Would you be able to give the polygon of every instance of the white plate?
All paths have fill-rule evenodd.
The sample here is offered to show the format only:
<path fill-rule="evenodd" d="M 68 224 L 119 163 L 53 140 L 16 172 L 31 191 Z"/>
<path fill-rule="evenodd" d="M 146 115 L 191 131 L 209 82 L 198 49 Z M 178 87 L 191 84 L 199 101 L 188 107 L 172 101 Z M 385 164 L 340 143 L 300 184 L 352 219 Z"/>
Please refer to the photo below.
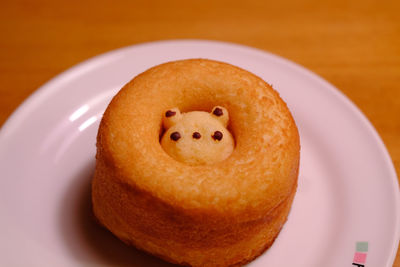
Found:
<path fill-rule="evenodd" d="M 46 84 L 24 102 L 3 127 L 0 133 L 0 210 L 2 214 L 0 222 L 0 266 L 56 266 L 105 265 L 166 266 L 166 263 L 124 245 L 92 220 L 90 209 L 90 182 L 94 167 L 95 141 L 99 120 L 112 96 L 134 76 L 152 66 L 171 60 L 200 57 L 225 61 L 246 69 L 258 75 L 274 86 L 288 104 L 298 125 L 301 137 L 301 167 L 298 191 L 288 221 L 273 246 L 249 266 L 352 266 L 353 260 L 366 261 L 365 266 L 392 266 L 399 238 L 399 195 L 397 178 L 389 156 L 382 142 L 369 122 L 349 100 L 331 85 L 307 70 L 289 61 L 268 53 L 247 47 L 219 42 L 188 40 L 149 43 L 120 49 L 91 59 L 61 74 Z M 357 250 L 365 250 L 366 243 L 361 243 L 357 248 L 357 242 L 368 242 L 368 251 L 357 254 Z"/>

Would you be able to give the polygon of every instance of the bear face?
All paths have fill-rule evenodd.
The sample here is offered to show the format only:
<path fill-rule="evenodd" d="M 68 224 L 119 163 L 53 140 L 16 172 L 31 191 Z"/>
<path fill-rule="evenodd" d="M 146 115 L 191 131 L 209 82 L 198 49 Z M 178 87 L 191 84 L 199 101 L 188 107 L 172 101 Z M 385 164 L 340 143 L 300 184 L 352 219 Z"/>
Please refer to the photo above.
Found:
<path fill-rule="evenodd" d="M 232 152 L 234 148 L 234 140 L 231 134 L 227 128 L 229 117 L 228 111 L 224 107 L 215 106 L 210 113 L 202 111 L 193 111 L 182 114 L 178 108 L 174 108 L 166 111 L 163 117 L 163 124 L 165 131 L 161 140 L 161 145 L 165 152 L 178 161 L 191 165 L 213 164 L 226 159 Z"/>

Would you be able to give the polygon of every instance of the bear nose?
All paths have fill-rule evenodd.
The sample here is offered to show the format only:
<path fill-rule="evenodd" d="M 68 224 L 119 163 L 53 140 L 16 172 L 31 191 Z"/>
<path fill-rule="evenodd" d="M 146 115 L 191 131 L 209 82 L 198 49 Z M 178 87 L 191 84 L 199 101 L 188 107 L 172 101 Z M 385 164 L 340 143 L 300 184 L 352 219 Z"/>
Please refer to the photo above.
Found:
<path fill-rule="evenodd" d="M 194 132 L 192 136 L 194 139 L 200 139 L 201 138 L 201 134 L 198 132 Z"/>

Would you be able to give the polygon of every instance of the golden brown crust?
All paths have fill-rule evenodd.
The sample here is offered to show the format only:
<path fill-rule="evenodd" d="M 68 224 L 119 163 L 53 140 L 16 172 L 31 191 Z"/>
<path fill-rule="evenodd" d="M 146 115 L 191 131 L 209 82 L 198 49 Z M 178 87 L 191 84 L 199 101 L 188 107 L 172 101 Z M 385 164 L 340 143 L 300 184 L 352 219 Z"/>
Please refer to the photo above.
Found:
<path fill-rule="evenodd" d="M 99 221 L 121 239 L 151 253 L 167 259 L 172 262 L 197 266 L 228 266 L 253 259 L 272 243 L 286 219 L 296 190 L 299 161 L 299 139 L 296 126 L 285 104 L 269 85 L 253 74 L 228 64 L 201 59 L 165 63 L 142 73 L 126 85 L 111 102 L 104 115 L 98 132 L 96 170 L 92 186 L 94 212 Z M 228 108 L 231 119 L 229 127 L 235 138 L 236 146 L 231 156 L 222 162 L 209 165 L 191 166 L 175 161 L 164 152 L 159 142 L 162 114 L 170 107 L 179 107 L 182 111 L 209 110 L 218 104 Z"/>

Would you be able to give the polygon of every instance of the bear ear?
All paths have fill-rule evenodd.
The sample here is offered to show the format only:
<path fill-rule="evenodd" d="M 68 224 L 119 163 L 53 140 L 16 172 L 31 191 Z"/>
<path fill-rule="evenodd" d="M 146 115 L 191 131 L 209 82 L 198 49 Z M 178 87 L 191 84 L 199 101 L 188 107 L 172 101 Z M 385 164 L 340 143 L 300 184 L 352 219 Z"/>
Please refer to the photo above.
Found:
<path fill-rule="evenodd" d="M 227 109 L 221 106 L 216 106 L 212 109 L 211 114 L 212 116 L 220 121 L 224 126 L 224 127 L 228 127 L 227 126 L 229 119 L 229 115 Z"/>
<path fill-rule="evenodd" d="M 166 130 L 173 126 L 174 125 L 180 120 L 182 116 L 180 111 L 179 108 L 174 108 L 167 110 L 163 115 L 163 126 L 165 129 Z"/>

